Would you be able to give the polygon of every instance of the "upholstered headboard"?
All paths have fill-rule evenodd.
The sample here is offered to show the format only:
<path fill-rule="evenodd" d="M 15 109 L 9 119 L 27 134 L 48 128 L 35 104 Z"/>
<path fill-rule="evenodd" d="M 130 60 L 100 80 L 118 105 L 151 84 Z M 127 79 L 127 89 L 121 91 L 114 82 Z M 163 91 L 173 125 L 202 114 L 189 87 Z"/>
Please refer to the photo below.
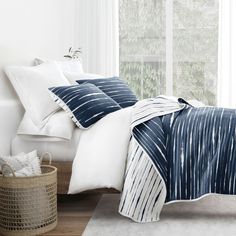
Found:
<path fill-rule="evenodd" d="M 19 123 L 22 117 L 24 110 L 17 96 L 4 73 L 3 68 L 8 65 L 32 65 L 34 57 L 40 57 L 45 58 L 60 59 L 70 46 L 77 46 L 74 44 L 75 18 L 75 13 L 74 9 L 76 0 L 23 0 L 19 1 L 11 0 L 6 1 L 0 1 L 0 87 L 0 155 L 8 155 L 10 152 L 11 141 L 14 137 Z"/>

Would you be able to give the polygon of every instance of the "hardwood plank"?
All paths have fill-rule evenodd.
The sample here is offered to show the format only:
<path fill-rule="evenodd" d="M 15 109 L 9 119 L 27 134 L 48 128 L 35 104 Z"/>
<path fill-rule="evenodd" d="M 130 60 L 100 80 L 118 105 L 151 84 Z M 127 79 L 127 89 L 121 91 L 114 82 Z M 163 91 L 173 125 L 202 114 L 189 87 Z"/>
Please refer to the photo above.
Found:
<path fill-rule="evenodd" d="M 51 236 L 81 236 L 88 222 L 91 217 L 96 206 L 102 195 L 103 194 L 79 194 L 77 195 L 58 195 L 58 225 L 54 230 L 42 235 Z"/>

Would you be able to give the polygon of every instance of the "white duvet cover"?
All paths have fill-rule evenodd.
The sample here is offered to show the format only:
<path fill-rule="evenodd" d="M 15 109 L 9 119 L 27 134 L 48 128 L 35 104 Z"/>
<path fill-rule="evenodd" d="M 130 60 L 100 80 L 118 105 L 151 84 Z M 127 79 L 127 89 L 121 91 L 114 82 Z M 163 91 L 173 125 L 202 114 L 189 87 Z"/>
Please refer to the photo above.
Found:
<path fill-rule="evenodd" d="M 129 107 L 110 114 L 100 120 L 87 130 L 82 130 L 78 128 L 74 129 L 71 140 L 58 141 L 46 140 L 36 141 L 35 137 L 27 136 L 29 137 L 18 135 L 13 139 L 12 146 L 12 154 L 15 155 L 23 151 L 28 152 L 37 149 L 39 154 L 46 152 L 52 153 L 53 161 L 73 161 L 73 167 L 69 191 L 70 194 L 78 193 L 83 191 L 92 189 L 110 187 L 121 190 L 123 185 L 124 172 L 125 168 L 128 149 L 128 145 L 130 137 L 130 127 L 132 107 Z"/>
<path fill-rule="evenodd" d="M 76 155 L 73 163 L 71 180 L 68 194 L 73 194 L 92 189 L 101 188 L 114 188 L 121 191 L 123 185 L 123 181 L 129 142 L 131 132 L 130 127 L 132 107 L 130 107 L 111 113 L 93 125 L 90 129 L 82 131 Z"/>

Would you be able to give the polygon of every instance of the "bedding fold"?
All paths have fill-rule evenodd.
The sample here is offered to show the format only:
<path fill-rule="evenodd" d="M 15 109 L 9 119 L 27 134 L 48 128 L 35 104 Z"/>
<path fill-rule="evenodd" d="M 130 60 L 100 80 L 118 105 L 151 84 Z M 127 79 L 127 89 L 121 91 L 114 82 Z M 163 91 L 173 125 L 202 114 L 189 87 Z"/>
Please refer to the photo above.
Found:
<path fill-rule="evenodd" d="M 119 209 L 120 214 L 128 217 L 137 222 L 145 222 L 158 221 L 162 208 L 165 203 L 170 203 L 178 201 L 195 200 L 205 195 L 213 193 L 236 195 L 236 189 L 236 110 L 211 107 L 193 107 L 182 99 L 176 99 L 165 97 L 158 97 L 155 99 L 148 99 L 137 103 L 133 110 L 132 123 L 132 137 L 130 145 L 124 184 Z"/>
<path fill-rule="evenodd" d="M 188 103 L 183 100 L 179 100 L 173 97 L 160 96 L 154 99 L 146 99 L 138 102 L 134 107 L 132 117 L 132 137 L 130 144 L 128 159 L 123 190 L 119 207 L 119 213 L 132 219 L 137 222 L 145 222 L 158 221 L 161 210 L 166 198 L 166 187 L 168 175 L 168 166 L 166 145 L 166 139 L 161 119 L 160 117 L 168 114 L 172 114 L 181 110 L 189 106 Z"/>

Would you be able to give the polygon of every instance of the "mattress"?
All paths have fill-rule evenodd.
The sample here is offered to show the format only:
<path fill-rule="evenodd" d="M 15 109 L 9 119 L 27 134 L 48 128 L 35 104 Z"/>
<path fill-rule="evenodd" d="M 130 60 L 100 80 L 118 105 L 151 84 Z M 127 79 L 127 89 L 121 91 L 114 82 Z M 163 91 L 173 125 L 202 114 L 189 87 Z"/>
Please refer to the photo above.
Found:
<path fill-rule="evenodd" d="M 20 135 L 16 135 L 12 142 L 11 151 L 13 156 L 21 152 L 29 152 L 36 149 L 37 150 L 39 155 L 46 152 L 51 152 L 53 161 L 73 161 L 74 157 L 75 157 L 77 148 L 80 138 L 81 134 L 81 130 L 77 128 L 73 130 L 73 135 L 71 140 L 55 141 L 36 141 L 35 139 L 25 138 L 26 137 Z"/>

